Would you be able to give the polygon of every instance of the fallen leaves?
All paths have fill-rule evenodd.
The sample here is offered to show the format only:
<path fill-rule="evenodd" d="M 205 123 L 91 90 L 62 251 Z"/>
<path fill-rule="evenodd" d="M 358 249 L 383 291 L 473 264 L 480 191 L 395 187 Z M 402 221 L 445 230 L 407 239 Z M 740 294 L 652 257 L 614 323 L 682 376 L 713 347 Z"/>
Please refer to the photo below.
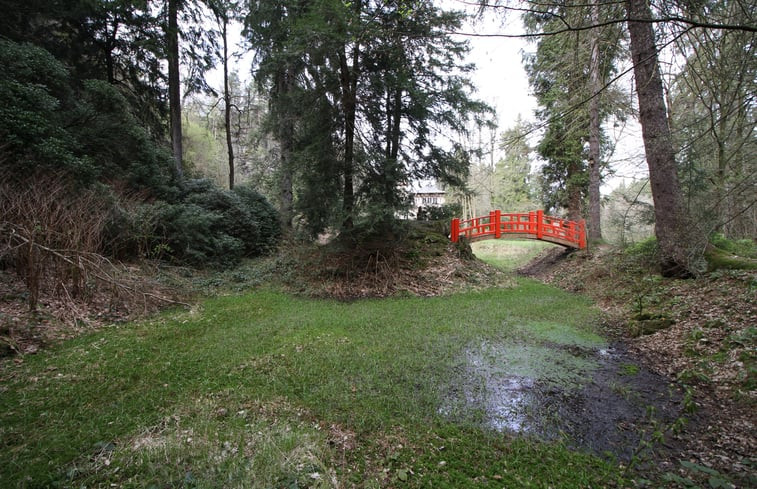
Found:
<path fill-rule="evenodd" d="M 619 255 L 609 248 L 601 247 L 592 251 L 567 255 L 554 251 L 527 267 L 524 272 L 567 290 L 578 291 L 594 298 L 607 315 L 605 325 L 609 333 L 624 337 L 630 348 L 652 371 L 694 386 L 698 412 L 677 438 L 683 446 L 670 457 L 686 458 L 704 466 L 710 466 L 738 478 L 749 474 L 757 448 L 756 430 L 757 414 L 753 407 L 757 397 L 755 377 L 757 366 L 757 271 L 731 271 L 714 273 L 692 280 L 645 280 L 645 276 L 624 269 Z M 641 306 L 646 313 L 660 315 L 673 319 L 669 327 L 631 340 L 628 336 L 631 317 Z M 670 460 L 661 463 L 674 464 Z"/>

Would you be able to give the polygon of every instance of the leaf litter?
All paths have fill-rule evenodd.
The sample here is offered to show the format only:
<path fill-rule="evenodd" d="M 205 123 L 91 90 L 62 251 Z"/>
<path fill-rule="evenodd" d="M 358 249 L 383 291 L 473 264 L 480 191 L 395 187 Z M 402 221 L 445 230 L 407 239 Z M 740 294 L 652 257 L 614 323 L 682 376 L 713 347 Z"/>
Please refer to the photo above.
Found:
<path fill-rule="evenodd" d="M 682 414 L 688 421 L 659 445 L 664 450 L 656 456 L 658 469 L 682 480 L 692 477 L 706 481 L 709 470 L 738 482 L 741 488 L 757 484 L 757 408 L 757 286 L 757 271 L 724 270 L 707 273 L 695 279 L 683 280 L 661 279 L 652 272 L 630 264 L 622 252 L 601 245 L 591 251 L 566 253 L 559 249 L 550 250 L 519 270 L 521 274 L 592 297 L 604 313 L 603 329 L 619 341 L 633 359 L 651 372 L 689 390 L 692 396 L 688 412 Z M 650 317 L 663 317 L 669 319 L 664 327 L 648 334 L 637 334 L 642 313 Z M 698 471 L 692 472 L 691 467 L 699 467 Z"/>

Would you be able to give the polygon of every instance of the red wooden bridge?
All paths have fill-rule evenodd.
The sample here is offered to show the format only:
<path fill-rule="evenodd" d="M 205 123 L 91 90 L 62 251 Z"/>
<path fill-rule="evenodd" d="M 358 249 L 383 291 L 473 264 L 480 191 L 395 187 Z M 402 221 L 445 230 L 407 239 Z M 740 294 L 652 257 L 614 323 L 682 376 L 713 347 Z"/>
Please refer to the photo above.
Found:
<path fill-rule="evenodd" d="M 582 249 L 586 248 L 586 228 L 584 220 L 577 222 L 550 216 L 546 216 L 542 210 L 525 213 L 503 213 L 499 210 L 491 211 L 488 216 L 476 217 L 467 220 L 453 219 L 451 225 L 451 241 L 456 242 L 462 237 L 472 242 L 488 239 L 513 238 L 537 239 L 554 243 L 567 247 Z"/>

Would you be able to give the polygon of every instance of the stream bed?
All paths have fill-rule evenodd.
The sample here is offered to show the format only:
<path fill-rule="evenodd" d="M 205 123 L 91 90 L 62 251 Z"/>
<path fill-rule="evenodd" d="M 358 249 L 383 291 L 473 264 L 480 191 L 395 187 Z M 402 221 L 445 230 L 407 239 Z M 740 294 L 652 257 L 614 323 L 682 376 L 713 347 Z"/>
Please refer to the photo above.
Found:
<path fill-rule="evenodd" d="M 682 392 L 671 381 L 637 365 L 621 344 L 598 348 L 545 342 L 540 345 L 485 342 L 468 346 L 455 368 L 454 380 L 445 389 L 440 414 L 455 421 L 475 424 L 491 430 L 543 440 L 560 440 L 570 447 L 628 461 L 655 430 L 670 424 L 682 414 Z"/>

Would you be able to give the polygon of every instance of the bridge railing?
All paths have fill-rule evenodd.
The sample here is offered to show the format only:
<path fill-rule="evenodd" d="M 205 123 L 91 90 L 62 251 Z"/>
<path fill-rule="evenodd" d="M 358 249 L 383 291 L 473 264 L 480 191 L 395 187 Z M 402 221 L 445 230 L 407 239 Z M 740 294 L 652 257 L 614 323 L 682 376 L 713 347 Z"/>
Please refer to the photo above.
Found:
<path fill-rule="evenodd" d="M 570 247 L 582 249 L 586 247 L 586 240 L 585 221 L 582 220 L 578 222 L 545 215 L 542 210 L 525 213 L 504 213 L 499 210 L 494 210 L 487 216 L 476 217 L 467 220 L 453 219 L 451 226 L 451 240 L 456 243 L 461 236 L 471 241 L 486 239 L 497 239 L 505 235 L 514 235 L 511 237 L 523 237 L 548 241 Z"/>

